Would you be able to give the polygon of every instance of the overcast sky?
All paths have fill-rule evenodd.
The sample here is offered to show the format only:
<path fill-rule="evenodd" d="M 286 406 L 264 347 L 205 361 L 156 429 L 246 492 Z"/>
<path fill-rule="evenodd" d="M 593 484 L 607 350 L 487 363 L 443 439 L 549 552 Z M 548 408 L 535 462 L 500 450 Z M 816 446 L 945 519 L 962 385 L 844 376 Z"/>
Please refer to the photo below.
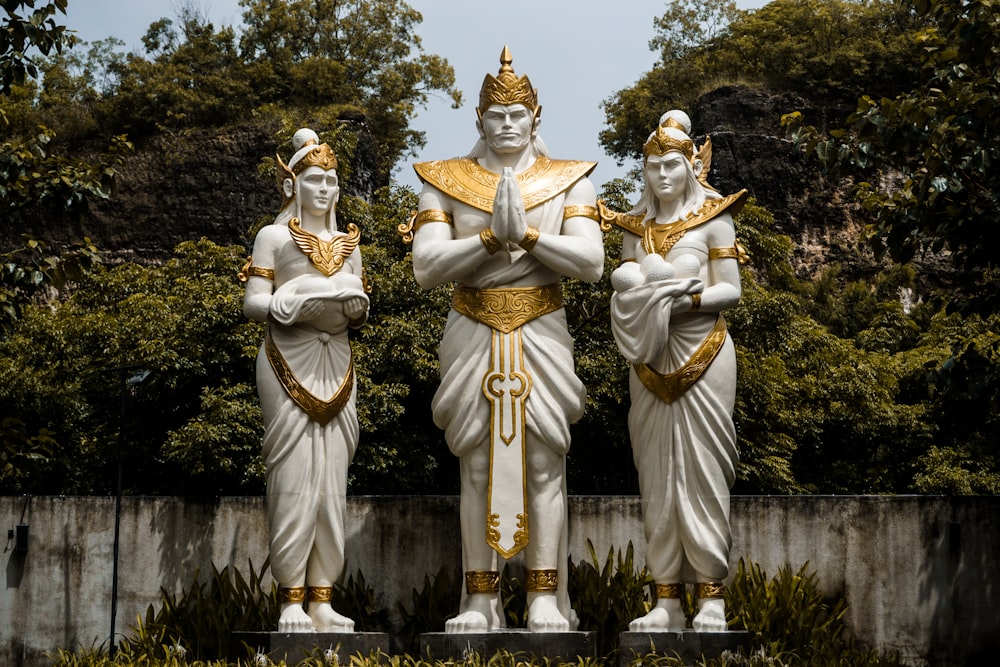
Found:
<path fill-rule="evenodd" d="M 501 2 L 466 0 L 408 0 L 424 17 L 417 31 L 425 51 L 445 57 L 456 71 L 456 84 L 465 99 L 461 109 L 452 110 L 448 98 L 433 98 L 412 125 L 426 134 L 427 143 L 416 159 L 399 166 L 393 176 L 401 183 L 419 187 L 409 162 L 455 157 L 467 153 L 476 138 L 475 109 L 482 80 L 486 73 L 498 73 L 499 55 L 505 43 L 510 46 L 516 74 L 528 74 L 543 107 L 541 134 L 554 157 L 599 162 L 592 179 L 597 186 L 626 173 L 631 165 L 617 166 L 598 144 L 598 133 L 606 126 L 600 103 L 618 90 L 630 86 L 655 63 L 655 56 L 648 48 L 655 18 L 663 14 L 668 4 L 662 0 L 508 0 Z M 152 22 L 160 18 L 177 19 L 179 0 L 69 0 L 66 23 L 82 39 L 89 42 L 113 36 L 124 41 L 127 49 L 142 50 L 141 37 Z M 238 0 L 192 0 L 218 28 L 224 25 L 242 26 L 242 13 Z M 766 0 L 737 0 L 737 5 L 744 9 L 762 6 Z"/>

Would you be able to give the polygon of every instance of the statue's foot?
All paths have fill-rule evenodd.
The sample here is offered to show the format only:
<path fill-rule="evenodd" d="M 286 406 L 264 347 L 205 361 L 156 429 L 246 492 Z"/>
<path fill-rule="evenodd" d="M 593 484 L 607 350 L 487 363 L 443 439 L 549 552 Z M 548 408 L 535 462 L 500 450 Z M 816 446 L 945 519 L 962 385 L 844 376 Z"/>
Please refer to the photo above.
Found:
<path fill-rule="evenodd" d="M 336 612 L 329 603 L 310 604 L 309 615 L 312 620 L 313 626 L 317 632 L 324 632 L 341 633 L 354 632 L 354 621 Z"/>
<path fill-rule="evenodd" d="M 713 599 L 702 600 L 700 603 L 700 610 L 693 620 L 692 626 L 696 631 L 705 632 L 714 632 L 727 631 L 728 625 L 725 615 L 725 604 L 723 599 Z"/>
<path fill-rule="evenodd" d="M 529 603 L 527 629 L 533 632 L 567 632 L 571 630 L 571 622 L 559 610 L 555 594 L 545 593 L 538 593 Z"/>
<path fill-rule="evenodd" d="M 681 607 L 680 600 L 674 599 L 657 600 L 656 605 L 645 615 L 630 622 L 629 630 L 633 632 L 647 632 L 680 631 L 684 629 L 686 621 Z"/>
<path fill-rule="evenodd" d="M 463 633 L 473 633 L 486 632 L 500 627 L 500 620 L 496 606 L 497 601 L 495 594 L 472 594 L 463 600 L 463 608 L 456 617 L 446 621 L 445 632 L 454 634 Z"/>
<path fill-rule="evenodd" d="M 294 603 L 282 606 L 278 623 L 278 631 L 284 633 L 292 633 L 313 632 L 314 628 L 312 620 L 306 613 L 300 604 Z"/>

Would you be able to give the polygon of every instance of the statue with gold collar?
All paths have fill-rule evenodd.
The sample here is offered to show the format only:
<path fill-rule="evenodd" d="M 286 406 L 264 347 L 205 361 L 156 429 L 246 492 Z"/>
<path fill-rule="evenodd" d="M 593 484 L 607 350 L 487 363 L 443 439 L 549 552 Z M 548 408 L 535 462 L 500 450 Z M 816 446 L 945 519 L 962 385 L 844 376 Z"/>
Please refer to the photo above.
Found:
<path fill-rule="evenodd" d="M 726 631 L 722 580 L 728 575 L 730 546 L 729 497 L 738 457 L 732 414 L 735 400 L 736 355 L 721 312 L 738 304 L 741 294 L 738 264 L 745 254 L 735 239 L 733 217 L 744 204 L 746 190 L 723 198 L 706 181 L 712 152 L 709 141 L 697 152 L 690 135 L 690 118 L 682 111 L 669 111 L 644 145 L 644 188 L 639 203 L 627 214 L 614 214 L 602 208 L 603 220 L 623 228 L 622 264 L 612 275 L 612 329 L 620 350 L 632 364 L 630 376 L 631 405 L 628 422 L 635 464 L 638 470 L 647 548 L 646 564 L 656 584 L 657 600 L 651 612 L 629 624 L 632 631 L 677 631 L 686 625 L 681 605 L 686 583 L 693 584 L 701 607 L 692 624 L 697 631 Z"/>
<path fill-rule="evenodd" d="M 586 392 L 575 372 L 560 283 L 562 275 L 596 282 L 603 272 L 603 249 L 595 191 L 587 177 L 596 163 L 552 159 L 538 134 L 541 106 L 528 78 L 514 74 L 510 52 L 505 46 L 498 75 L 486 75 L 480 94 L 477 127 L 480 138 L 468 157 L 414 165 L 423 185 L 416 216 L 399 230 L 405 241 L 412 241 L 414 272 L 419 285 L 427 289 L 454 281 L 452 308 L 439 350 L 442 380 L 432 405 L 435 422 L 443 430 L 451 452 L 460 458 L 463 559 L 466 585 L 458 616 L 445 624 L 447 633 L 481 632 L 504 627 L 499 592 L 500 559 L 526 552 L 529 631 L 569 631 L 577 625 L 567 594 L 565 456 L 570 444 L 569 426 L 583 415 Z"/>
<path fill-rule="evenodd" d="M 340 192 L 336 156 L 328 144 L 321 144 L 314 131 L 302 128 L 293 137 L 294 154 L 286 166 L 278 157 L 278 183 L 284 199 L 276 221 L 257 232 L 251 257 L 239 276 L 247 282 L 243 309 L 249 318 L 267 323 L 265 339 L 257 358 L 257 384 L 265 425 L 263 448 L 266 475 L 271 571 L 278 584 L 281 607 L 279 632 L 353 632 L 354 622 L 332 610 L 332 584 L 340 577 L 344 564 L 347 471 L 358 443 L 359 429 L 355 400 L 356 385 L 347 329 L 361 327 L 367 316 L 369 300 L 363 283 L 358 228 L 352 224 L 345 233 L 337 228 L 336 207 Z"/>

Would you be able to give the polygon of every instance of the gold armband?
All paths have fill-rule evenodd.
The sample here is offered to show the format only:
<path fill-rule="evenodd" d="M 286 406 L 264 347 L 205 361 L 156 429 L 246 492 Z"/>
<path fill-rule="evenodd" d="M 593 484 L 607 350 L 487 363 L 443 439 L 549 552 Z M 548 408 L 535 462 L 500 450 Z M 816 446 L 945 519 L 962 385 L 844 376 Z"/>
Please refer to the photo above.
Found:
<path fill-rule="evenodd" d="M 684 592 L 684 583 L 671 583 L 669 584 L 656 584 L 656 597 L 658 600 L 663 599 L 682 599 Z"/>
<path fill-rule="evenodd" d="M 599 222 L 601 219 L 600 213 L 598 208 L 594 206 L 567 206 L 564 208 L 563 219 L 564 221 L 573 217 L 584 217 Z"/>
<path fill-rule="evenodd" d="M 524 236 L 518 245 L 526 251 L 531 251 L 539 239 L 540 233 L 538 229 L 530 226 L 527 228 Z"/>
<path fill-rule="evenodd" d="M 700 599 L 719 599 L 724 597 L 725 585 L 721 582 L 702 582 L 697 584 L 696 589 L 696 597 Z"/>
<path fill-rule="evenodd" d="M 709 261 L 710 260 L 729 258 L 737 259 L 739 255 L 736 246 L 732 246 L 730 247 L 724 247 L 710 248 L 708 254 Z"/>
<path fill-rule="evenodd" d="M 467 594 L 486 594 L 499 592 L 499 583 L 500 579 L 499 572 L 495 571 L 466 571 L 465 576 Z"/>
<path fill-rule="evenodd" d="M 275 276 L 274 270 L 252 265 L 252 257 L 247 257 L 246 262 L 237 274 L 237 278 L 242 282 L 247 282 L 251 276 L 262 277 L 273 281 Z"/>
<path fill-rule="evenodd" d="M 558 573 L 556 569 L 533 569 L 528 571 L 526 585 L 525 587 L 527 592 L 555 592 L 558 588 Z"/>
<path fill-rule="evenodd" d="M 415 232 L 423 225 L 429 222 L 444 222 L 450 225 L 454 222 L 451 213 L 438 209 L 427 209 L 419 212 L 414 212 L 406 222 L 397 226 L 397 232 L 402 238 L 403 242 L 407 244 L 412 243 Z"/>
<path fill-rule="evenodd" d="M 501 249 L 501 244 L 489 226 L 480 232 L 479 237 L 483 246 L 491 256 Z"/>
<path fill-rule="evenodd" d="M 443 222 L 450 225 L 454 222 L 452 214 L 446 211 L 438 209 L 426 209 L 418 213 L 414 219 L 413 228 L 414 233 L 421 225 L 431 222 Z"/>
<path fill-rule="evenodd" d="M 696 312 L 700 310 L 701 304 L 701 294 L 697 293 L 690 295 L 691 299 L 691 303 L 690 312 Z"/>

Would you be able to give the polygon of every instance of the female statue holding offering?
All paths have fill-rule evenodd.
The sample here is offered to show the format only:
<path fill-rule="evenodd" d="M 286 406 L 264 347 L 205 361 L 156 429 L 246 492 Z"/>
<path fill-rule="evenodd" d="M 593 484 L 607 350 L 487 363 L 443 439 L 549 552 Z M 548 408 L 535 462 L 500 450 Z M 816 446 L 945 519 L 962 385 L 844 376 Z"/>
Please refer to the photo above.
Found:
<path fill-rule="evenodd" d="M 647 550 L 646 563 L 656 583 L 657 600 L 652 611 L 629 624 L 632 631 L 681 630 L 686 623 L 680 604 L 686 582 L 695 584 L 701 608 L 693 623 L 697 631 L 719 631 L 727 629 L 722 582 L 728 573 L 730 544 L 729 497 L 738 457 L 732 414 L 735 400 L 736 362 L 734 347 L 721 312 L 738 304 L 741 294 L 738 260 L 742 252 L 736 242 L 732 217 L 742 206 L 747 192 L 723 197 L 705 182 L 712 154 L 709 141 L 696 153 L 687 114 L 677 110 L 665 113 L 644 146 L 644 192 L 630 214 L 615 214 L 602 209 L 602 217 L 625 229 L 620 266 L 611 277 L 616 290 L 611 302 L 612 328 L 621 353 L 631 362 L 629 429 L 639 480 Z"/>

